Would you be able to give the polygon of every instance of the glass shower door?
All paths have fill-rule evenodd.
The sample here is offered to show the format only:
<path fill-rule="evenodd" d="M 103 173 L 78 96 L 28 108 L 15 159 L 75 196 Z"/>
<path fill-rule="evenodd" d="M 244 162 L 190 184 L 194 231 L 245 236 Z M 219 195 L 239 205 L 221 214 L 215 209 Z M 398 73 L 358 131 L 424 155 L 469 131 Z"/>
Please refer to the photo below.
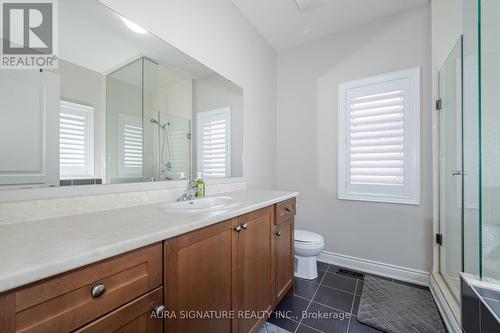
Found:
<path fill-rule="evenodd" d="M 440 231 L 443 241 L 440 251 L 440 268 L 441 274 L 456 298 L 459 299 L 460 292 L 459 275 L 463 268 L 462 241 L 463 227 L 462 199 L 463 195 L 462 172 L 462 63 L 462 41 L 460 38 L 439 73 L 439 95 L 441 102 L 441 107 L 439 111 L 439 148 L 440 216 Z"/>

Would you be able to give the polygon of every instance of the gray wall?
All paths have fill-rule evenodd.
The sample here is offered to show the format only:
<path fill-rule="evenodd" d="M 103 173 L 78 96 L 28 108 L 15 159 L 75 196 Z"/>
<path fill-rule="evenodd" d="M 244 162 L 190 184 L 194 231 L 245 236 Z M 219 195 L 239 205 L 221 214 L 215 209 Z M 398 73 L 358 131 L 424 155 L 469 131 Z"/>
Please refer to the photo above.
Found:
<path fill-rule="evenodd" d="M 432 175 L 431 108 L 429 102 L 431 98 L 431 51 L 430 4 L 425 4 L 412 9 L 278 54 L 278 95 L 276 168 L 277 188 L 300 191 L 297 227 L 311 230 L 322 234 L 326 240 L 326 251 L 430 272 L 432 260 Z M 338 84 L 345 81 L 416 66 L 422 67 L 421 140 L 421 202 L 420 206 L 337 200 L 337 126 Z"/>

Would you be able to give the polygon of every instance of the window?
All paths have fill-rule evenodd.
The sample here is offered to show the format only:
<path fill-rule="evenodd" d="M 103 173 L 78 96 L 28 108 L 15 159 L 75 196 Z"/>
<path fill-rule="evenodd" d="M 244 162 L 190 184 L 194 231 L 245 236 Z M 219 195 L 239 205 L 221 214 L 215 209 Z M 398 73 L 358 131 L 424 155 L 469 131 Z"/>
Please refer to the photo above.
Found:
<path fill-rule="evenodd" d="M 338 181 L 338 199 L 414 204 L 420 204 L 420 67 L 343 83 L 339 86 Z"/>
<path fill-rule="evenodd" d="M 230 107 L 215 110 L 202 112 L 197 113 L 197 144 L 198 148 L 197 157 L 198 172 L 203 173 L 203 178 L 220 178 L 231 177 L 231 134 Z"/>
<path fill-rule="evenodd" d="M 92 178 L 94 174 L 94 108 L 90 106 L 64 101 L 60 101 L 60 127 L 59 131 L 60 141 L 60 179 L 88 178 Z"/>
<path fill-rule="evenodd" d="M 123 177 L 132 178 L 142 177 L 143 151 L 143 136 L 142 119 L 141 117 L 124 114 L 118 114 L 118 143 L 119 149 L 118 153 L 119 163 L 119 175 Z"/>

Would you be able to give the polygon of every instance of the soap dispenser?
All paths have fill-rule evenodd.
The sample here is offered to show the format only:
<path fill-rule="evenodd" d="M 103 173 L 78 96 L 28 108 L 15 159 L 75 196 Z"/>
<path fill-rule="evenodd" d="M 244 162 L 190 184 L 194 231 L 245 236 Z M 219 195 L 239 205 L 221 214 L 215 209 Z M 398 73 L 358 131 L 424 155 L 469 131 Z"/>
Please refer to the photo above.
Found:
<path fill-rule="evenodd" d="M 196 198 L 200 198 L 205 197 L 205 183 L 202 178 L 202 173 L 198 173 L 197 175 L 196 184 L 197 191 L 195 195 Z"/>

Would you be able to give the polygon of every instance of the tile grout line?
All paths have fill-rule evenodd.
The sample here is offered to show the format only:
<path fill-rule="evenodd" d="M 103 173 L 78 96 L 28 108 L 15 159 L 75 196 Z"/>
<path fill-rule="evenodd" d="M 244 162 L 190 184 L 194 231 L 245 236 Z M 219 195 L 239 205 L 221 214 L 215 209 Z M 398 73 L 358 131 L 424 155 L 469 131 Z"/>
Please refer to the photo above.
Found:
<path fill-rule="evenodd" d="M 310 299 L 305 298 L 301 296 L 295 295 L 293 296 L 296 297 L 300 298 L 309 302 L 310 301 L 313 303 L 323 306 L 336 311 L 344 313 L 350 313 L 347 311 L 341 310 L 326 304 Z M 290 320 L 297 322 L 299 321 L 291 319 Z"/>
<path fill-rule="evenodd" d="M 307 312 L 307 311 L 312 303 L 312 300 L 316 295 L 328 271 L 329 271 L 330 265 L 329 265 L 322 278 L 318 285 L 314 294 L 309 302 L 309 303 L 304 311 Z M 299 324 L 295 330 L 294 333 L 298 333 L 297 332 L 303 320 L 303 315 L 300 319 Z"/>
<path fill-rule="evenodd" d="M 353 295 L 357 295 L 355 294 L 356 290 L 352 293 L 342 289 L 333 287 L 323 284 L 321 284 L 322 287 L 326 287 L 330 289 L 332 289 L 346 293 Z M 357 282 L 356 280 L 356 284 L 357 286 Z"/>
<path fill-rule="evenodd" d="M 357 279 L 356 282 L 354 294 L 353 300 L 351 306 L 351 308 L 350 312 L 351 316 L 350 316 L 347 328 L 347 333 L 349 333 L 352 319 L 353 315 L 354 316 L 353 312 L 354 308 L 354 304 L 356 299 L 356 294 L 359 281 Z"/>
<path fill-rule="evenodd" d="M 320 330 L 310 326 L 306 324 L 303 324 L 302 322 L 301 326 L 304 326 L 313 330 L 320 333 L 324 333 L 324 332 Z"/>

